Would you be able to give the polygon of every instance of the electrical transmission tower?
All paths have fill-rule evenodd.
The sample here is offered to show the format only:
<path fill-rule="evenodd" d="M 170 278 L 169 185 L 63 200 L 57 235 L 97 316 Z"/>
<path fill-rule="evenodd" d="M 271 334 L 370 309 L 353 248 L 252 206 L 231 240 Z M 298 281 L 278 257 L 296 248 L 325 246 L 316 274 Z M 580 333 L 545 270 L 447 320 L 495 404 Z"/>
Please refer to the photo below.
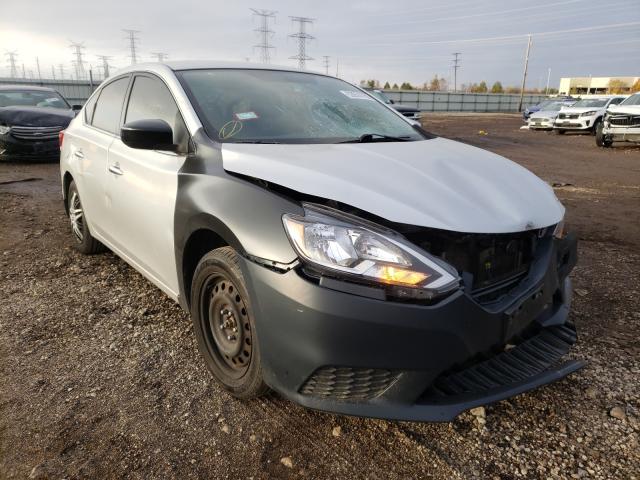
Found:
<path fill-rule="evenodd" d="M 270 43 L 270 39 L 274 36 L 275 32 L 269 28 L 269 22 L 272 18 L 275 22 L 275 14 L 278 12 L 269 10 L 251 8 L 250 10 L 253 12 L 254 16 L 259 18 L 260 26 L 253 30 L 259 34 L 260 43 L 254 45 L 254 49 L 259 49 L 260 63 L 270 63 L 271 51 L 275 47 Z"/>
<path fill-rule="evenodd" d="M 462 54 L 459 52 L 454 52 L 453 54 L 454 58 L 453 62 L 454 78 L 454 92 L 458 91 L 457 90 L 457 72 L 460 67 L 459 62 L 459 56 Z"/>
<path fill-rule="evenodd" d="M 85 48 L 83 42 L 71 42 L 70 47 L 74 50 L 75 60 L 72 62 L 74 66 L 76 74 L 76 79 L 85 78 L 86 75 L 84 66 L 85 62 L 83 58 L 83 54 L 82 50 Z"/>
<path fill-rule="evenodd" d="M 63 79 L 64 79 L 64 72 L 65 74 L 64 68 L 64 64 L 58 64 L 59 74 L 60 72 L 60 78 Z"/>
<path fill-rule="evenodd" d="M 330 60 L 330 56 L 323 56 L 323 66 L 325 69 L 325 74 L 328 75 L 329 75 Z"/>
<path fill-rule="evenodd" d="M 6 51 L 5 54 L 10 70 L 10 77 L 13 78 L 17 78 L 18 74 L 18 72 L 16 62 L 18 54 L 17 51 Z"/>
<path fill-rule="evenodd" d="M 151 55 L 154 56 L 159 63 L 163 63 L 166 58 L 168 58 L 168 54 L 164 52 L 151 52 Z"/>
<path fill-rule="evenodd" d="M 103 77 L 106 79 L 110 76 L 110 68 L 109 61 L 112 57 L 111 56 L 101 55 L 97 55 L 97 58 L 101 60 L 102 62 Z"/>
<path fill-rule="evenodd" d="M 306 17 L 291 17 L 292 22 L 298 24 L 298 31 L 295 33 L 288 36 L 298 40 L 298 54 L 294 56 L 288 57 L 291 59 L 298 59 L 298 64 L 300 70 L 305 69 L 307 60 L 313 60 L 313 58 L 306 55 L 306 42 L 316 38 L 306 32 L 306 28 L 307 24 L 313 24 L 314 19 Z"/>
<path fill-rule="evenodd" d="M 122 30 L 127 34 L 126 38 L 128 39 L 129 43 L 130 54 L 129 55 L 131 59 L 131 63 L 132 65 L 137 63 L 137 45 L 139 41 L 139 37 L 136 35 L 141 32 L 137 30 L 127 29 Z"/>

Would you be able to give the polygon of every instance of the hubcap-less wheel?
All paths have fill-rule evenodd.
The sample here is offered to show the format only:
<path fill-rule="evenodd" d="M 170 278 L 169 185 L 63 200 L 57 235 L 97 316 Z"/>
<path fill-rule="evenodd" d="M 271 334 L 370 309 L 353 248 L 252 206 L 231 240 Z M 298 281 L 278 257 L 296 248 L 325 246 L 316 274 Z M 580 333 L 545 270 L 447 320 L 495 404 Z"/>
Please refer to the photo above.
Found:
<path fill-rule="evenodd" d="M 236 286 L 229 279 L 222 276 L 216 276 L 208 280 L 203 302 L 209 302 L 203 306 L 203 328 L 206 333 L 208 346 L 213 358 L 220 368 L 233 378 L 240 378 L 247 372 L 252 354 L 252 333 L 246 305 Z"/>
<path fill-rule="evenodd" d="M 78 196 L 77 192 L 73 192 L 70 200 L 69 207 L 69 216 L 72 229 L 73 233 L 77 240 L 81 243 L 83 239 L 84 219 L 82 207 L 79 196 Z"/>

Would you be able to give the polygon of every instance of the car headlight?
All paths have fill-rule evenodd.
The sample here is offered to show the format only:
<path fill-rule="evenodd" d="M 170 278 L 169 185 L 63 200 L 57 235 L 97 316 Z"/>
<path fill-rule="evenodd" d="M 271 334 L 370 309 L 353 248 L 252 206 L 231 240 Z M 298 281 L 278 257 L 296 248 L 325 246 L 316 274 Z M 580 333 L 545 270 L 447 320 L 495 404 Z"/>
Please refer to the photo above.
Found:
<path fill-rule="evenodd" d="M 452 267 L 412 245 L 400 235 L 377 225 L 340 211 L 312 204 L 304 204 L 305 216 L 287 214 L 283 215 L 283 223 L 287 234 L 295 250 L 304 262 L 322 274 L 352 281 L 388 287 L 388 293 L 394 296 L 409 298 L 423 298 L 430 299 L 454 289 L 459 285 L 459 278 L 456 270 Z"/>
<path fill-rule="evenodd" d="M 581 114 L 582 117 L 591 116 L 596 114 L 598 112 L 596 111 L 589 111 Z"/>
<path fill-rule="evenodd" d="M 9 133 L 11 129 L 11 126 L 4 125 L 0 125 L 0 134 L 4 135 L 5 134 Z"/>

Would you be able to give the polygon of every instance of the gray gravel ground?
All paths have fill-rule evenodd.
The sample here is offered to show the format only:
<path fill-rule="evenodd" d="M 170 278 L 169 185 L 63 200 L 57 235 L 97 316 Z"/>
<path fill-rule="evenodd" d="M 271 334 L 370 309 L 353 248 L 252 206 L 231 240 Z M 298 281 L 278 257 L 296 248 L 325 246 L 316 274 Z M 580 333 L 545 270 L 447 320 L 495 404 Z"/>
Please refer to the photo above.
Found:
<path fill-rule="evenodd" d="M 592 137 L 558 136 L 518 130 L 519 120 L 512 116 L 455 117 L 433 116 L 426 123 L 435 132 L 486 147 L 517 160 L 551 182 L 560 181 L 558 192 L 581 239 L 579 265 L 573 273 L 576 291 L 572 316 L 579 328 L 580 338 L 572 356 L 589 360 L 586 369 L 554 385 L 464 414 L 450 424 L 403 423 L 343 417 L 306 410 L 274 396 L 249 402 L 234 401 L 211 380 L 198 354 L 189 317 L 125 263 L 110 253 L 86 257 L 74 252 L 61 205 L 56 164 L 0 165 L 0 478 L 216 478 L 329 478 L 362 479 L 429 478 L 447 479 L 578 478 L 631 479 L 640 477 L 640 448 L 638 444 L 640 398 L 639 331 L 640 257 L 640 149 L 597 150 Z"/>

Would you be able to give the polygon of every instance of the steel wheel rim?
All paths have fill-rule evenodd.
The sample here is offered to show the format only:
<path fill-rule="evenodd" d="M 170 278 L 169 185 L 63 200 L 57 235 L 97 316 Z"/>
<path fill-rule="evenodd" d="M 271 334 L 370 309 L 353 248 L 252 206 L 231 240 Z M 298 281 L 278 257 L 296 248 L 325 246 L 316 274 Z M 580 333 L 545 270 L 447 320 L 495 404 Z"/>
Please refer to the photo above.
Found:
<path fill-rule="evenodd" d="M 230 377 L 236 379 L 242 378 L 247 372 L 250 364 L 253 352 L 253 335 L 247 305 L 244 299 L 234 283 L 224 276 L 218 275 L 207 280 L 202 298 L 202 317 L 201 324 L 205 333 L 205 338 L 209 352 L 217 367 Z"/>
<path fill-rule="evenodd" d="M 72 231 L 78 242 L 82 243 L 84 235 L 83 233 L 84 225 L 84 217 L 82 207 L 79 196 L 75 190 L 72 194 L 69 204 L 69 215 Z"/>

